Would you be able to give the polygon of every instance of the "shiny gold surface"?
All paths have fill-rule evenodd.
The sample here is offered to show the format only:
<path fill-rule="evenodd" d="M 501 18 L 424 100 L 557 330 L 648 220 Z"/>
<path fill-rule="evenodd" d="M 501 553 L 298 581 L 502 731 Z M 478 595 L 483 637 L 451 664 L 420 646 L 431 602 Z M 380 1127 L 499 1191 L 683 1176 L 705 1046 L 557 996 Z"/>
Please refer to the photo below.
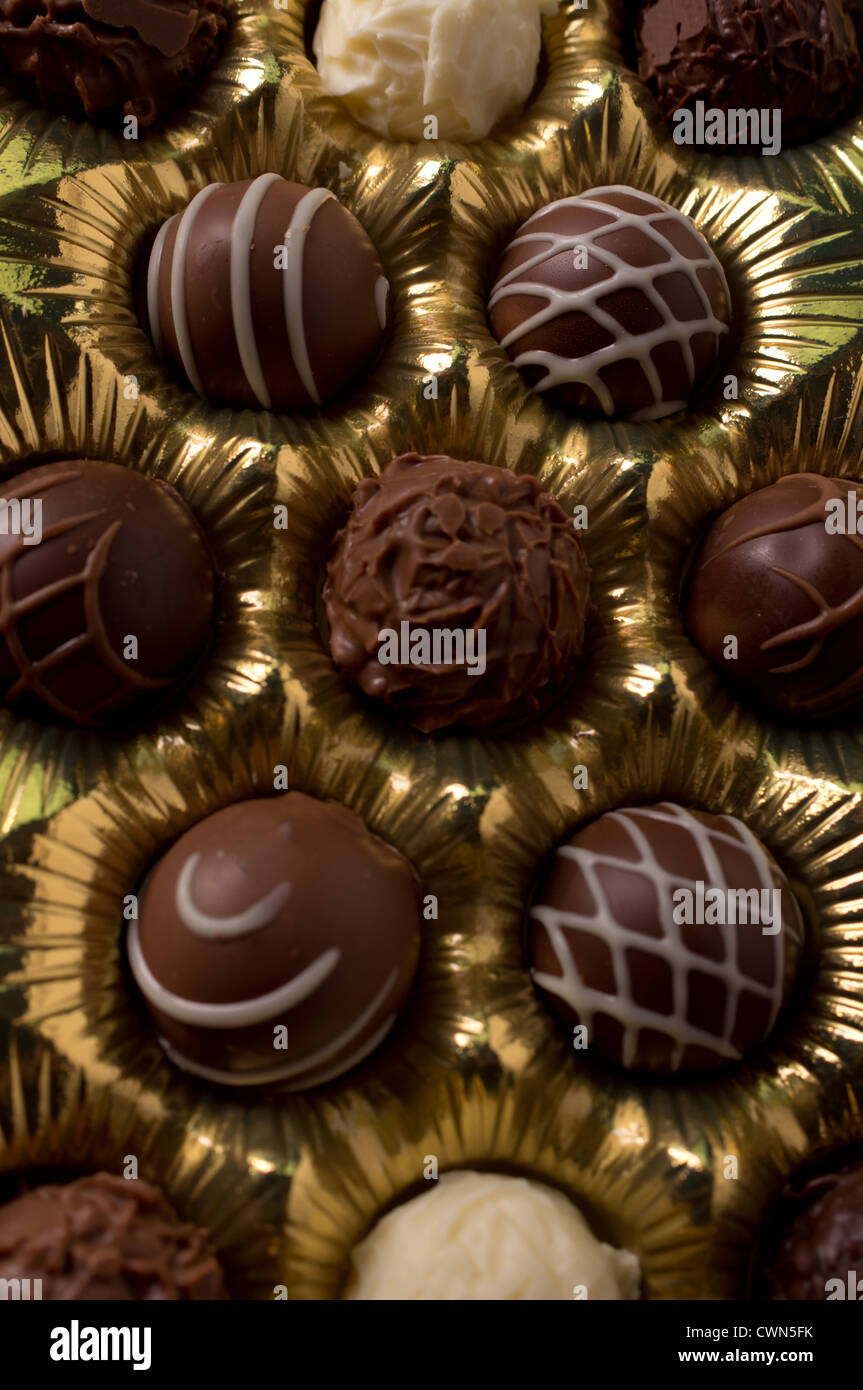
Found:
<path fill-rule="evenodd" d="M 703 521 L 745 491 L 802 468 L 863 478 L 863 119 L 777 159 L 702 156 L 677 149 L 622 57 L 613 6 L 564 7 L 545 28 L 546 80 L 522 120 L 478 145 L 390 145 L 359 129 L 323 89 L 302 47 L 304 4 L 280 12 L 248 0 L 225 57 L 186 115 L 135 146 L 15 102 L 0 107 L 0 459 L 8 470 L 54 455 L 113 458 L 174 483 L 202 520 L 224 575 L 216 643 L 197 681 L 148 726 L 113 736 L 55 730 L 0 714 L 0 1042 L 10 1062 L 0 1075 L 0 1169 L 118 1167 L 130 1152 L 184 1214 L 212 1225 L 235 1295 L 266 1298 L 283 1282 L 293 1298 L 336 1298 L 350 1246 L 390 1201 L 421 1184 L 426 1154 L 447 1165 L 497 1166 L 546 1177 L 574 1195 L 601 1232 L 640 1254 L 648 1297 L 736 1297 L 765 1202 L 807 1154 L 863 1135 L 863 727 L 804 732 L 760 721 L 735 703 L 686 638 L 676 602 L 682 564 Z M 275 765 L 288 765 L 291 786 L 344 801 L 414 861 L 440 911 L 427 925 L 418 993 L 399 1029 L 362 1068 L 320 1090 L 276 1100 L 190 1083 L 165 1060 L 131 992 L 123 961 L 120 902 L 180 831 L 225 803 L 271 790 Z M 650 1085 L 577 1057 L 533 993 L 520 953 L 523 909 L 540 862 L 567 831 L 613 805 L 667 798 L 742 816 L 787 866 L 817 935 L 806 994 L 769 1048 L 718 1078 Z M 566 700 L 543 723 L 503 737 L 419 737 L 355 694 L 332 668 L 315 617 L 322 562 L 358 479 L 408 449 L 451 453 L 537 474 L 567 509 L 585 503 L 596 612 L 583 670 Z M 379 364 L 348 398 L 321 414 L 293 416 L 214 409 L 191 396 L 159 364 L 133 307 L 133 268 L 145 237 L 207 182 L 270 171 L 332 188 L 367 226 L 393 283 L 394 322 Z M 483 300 L 499 249 L 518 223 L 546 200 L 617 181 L 661 194 L 696 219 L 725 264 L 734 295 L 737 335 L 726 371 L 738 375 L 738 399 L 725 401 L 720 385 L 685 415 L 650 424 L 586 423 L 557 414 L 527 390 L 486 327 Z M 272 530 L 273 503 L 288 503 L 289 531 Z M 587 767 L 590 791 L 572 791 L 572 770 Z M 739 1157 L 738 1178 L 724 1177 L 727 1156 Z"/>

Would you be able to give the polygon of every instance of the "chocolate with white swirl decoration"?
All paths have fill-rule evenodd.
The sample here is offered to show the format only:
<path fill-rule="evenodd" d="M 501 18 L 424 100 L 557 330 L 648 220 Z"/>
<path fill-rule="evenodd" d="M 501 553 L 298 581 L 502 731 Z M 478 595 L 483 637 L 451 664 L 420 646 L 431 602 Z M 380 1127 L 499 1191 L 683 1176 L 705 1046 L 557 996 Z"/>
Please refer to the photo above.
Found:
<path fill-rule="evenodd" d="M 269 173 L 252 180 L 207 186 L 160 228 L 149 256 L 146 291 L 148 325 L 157 351 L 203 399 L 251 409 L 284 410 L 323 406 L 359 378 L 379 348 L 387 322 L 388 284 L 376 251 L 361 225 L 327 188 L 310 188 Z"/>
<path fill-rule="evenodd" d="M 405 858 L 369 832 L 361 820 L 341 805 L 290 792 L 280 797 L 239 803 L 215 813 L 186 832 L 157 864 L 142 893 L 140 921 L 131 923 L 128 938 L 129 964 L 169 1056 L 179 1067 L 205 1079 L 229 1085 L 280 1084 L 289 1089 L 306 1089 L 347 1071 L 374 1050 L 389 1031 L 411 988 L 419 958 L 419 881 Z"/>

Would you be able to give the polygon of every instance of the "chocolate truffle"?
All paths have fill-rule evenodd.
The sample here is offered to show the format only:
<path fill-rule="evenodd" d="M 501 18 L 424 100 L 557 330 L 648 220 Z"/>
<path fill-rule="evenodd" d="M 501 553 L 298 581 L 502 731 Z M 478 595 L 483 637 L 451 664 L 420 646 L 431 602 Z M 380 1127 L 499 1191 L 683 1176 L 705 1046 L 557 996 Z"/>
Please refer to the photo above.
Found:
<path fill-rule="evenodd" d="M 803 919 L 786 879 L 768 852 L 740 820 L 665 804 L 607 812 L 560 847 L 529 913 L 528 953 L 533 979 L 545 1002 L 568 1026 L 586 1025 L 588 1049 L 626 1067 L 655 1072 L 714 1067 L 738 1059 L 769 1036 L 793 986 L 804 942 Z"/>
<path fill-rule="evenodd" d="M 208 1232 L 180 1220 L 159 1190 L 146 1182 L 101 1173 L 65 1184 L 40 1186 L 0 1208 L 0 1279 L 41 1280 L 41 1299 L 54 1301 L 87 1300 L 216 1300 L 228 1297 Z"/>
<path fill-rule="evenodd" d="M 121 714 L 139 714 L 161 702 L 196 668 L 208 644 L 213 620 L 215 575 L 207 544 L 191 512 L 173 488 L 116 464 L 79 460 L 41 466 L 15 478 L 3 490 L 5 532 L 0 535 L 0 694 L 7 705 L 26 715 L 55 716 L 84 725 L 100 724 Z"/>
<path fill-rule="evenodd" d="M 652 421 L 680 410 L 703 387 L 716 366 L 730 322 L 730 298 L 722 266 L 689 218 L 659 199 L 628 187 L 595 188 L 548 205 L 525 222 L 503 255 L 488 304 L 491 329 L 532 388 L 555 405 L 573 412 Z"/>
<path fill-rule="evenodd" d="M 541 16 L 554 14 L 558 0 L 411 0 L 410 4 L 389 0 L 323 0 L 313 46 L 319 72 L 329 90 L 343 99 L 356 121 L 382 135 L 404 140 L 441 139 L 471 141 L 484 138 L 498 121 L 522 108 L 534 85 L 540 52 Z"/>
<path fill-rule="evenodd" d="M 340 805 L 291 791 L 274 799 L 238 803 L 213 814 L 184 834 L 155 866 L 142 895 L 139 923 L 130 923 L 128 949 L 131 970 L 159 1030 L 161 1044 L 178 1067 L 206 1079 L 234 1086 L 281 1082 L 292 1091 L 317 1085 L 355 1066 L 382 1042 L 409 994 L 419 960 L 419 883 L 406 859 L 367 830 L 360 818 Z"/>
<path fill-rule="evenodd" d="M 255 179 L 204 187 L 181 214 L 174 215 L 160 229 L 150 253 L 147 280 L 148 325 L 157 351 L 203 399 L 241 407 L 281 410 L 322 406 L 356 380 L 379 350 L 387 320 L 388 285 L 376 251 L 360 224 L 329 190 L 289 182 L 273 173 Z"/>
<path fill-rule="evenodd" d="M 76 117 L 121 119 L 123 114 L 136 117 L 141 127 L 150 126 L 184 97 L 194 82 L 215 60 L 227 30 L 226 0 L 41 0 L 0 0 L 0 56 L 6 71 L 33 83 L 44 106 Z"/>
<path fill-rule="evenodd" d="M 863 1295 L 863 1164 L 857 1164 L 841 1171 L 790 1184 L 771 1216 L 767 1237 L 762 1246 L 760 1267 L 756 1272 L 755 1294 L 773 1300 L 859 1300 Z"/>
<path fill-rule="evenodd" d="M 363 480 L 353 496 L 353 513 L 336 539 L 324 589 L 333 661 L 369 695 L 383 700 L 418 729 L 427 732 L 455 724 L 477 729 L 535 713 L 563 686 L 581 652 L 589 603 L 589 572 L 579 538 L 558 503 L 531 477 L 475 462 L 408 453 L 392 461 L 378 479 Z"/>
<path fill-rule="evenodd" d="M 789 145 L 838 120 L 862 98 L 863 72 L 854 25 L 840 0 L 685 0 L 657 0 L 643 9 L 637 25 L 638 69 L 642 80 L 649 84 L 666 118 L 683 109 L 695 111 L 700 101 L 706 111 L 733 112 L 738 119 L 743 112 L 774 108 L 781 112 L 781 141 Z M 727 139 L 715 142 L 730 151 L 741 146 Z"/>
<path fill-rule="evenodd" d="M 581 1285 L 590 1301 L 638 1299 L 641 1270 L 634 1254 L 597 1241 L 575 1205 L 563 1194 L 539 1181 L 487 1172 L 456 1171 L 443 1174 L 425 1192 L 388 1212 L 353 1251 L 351 1276 L 344 1295 L 347 1300 L 444 1301 L 571 1301 Z"/>
<path fill-rule="evenodd" d="M 859 701 L 863 693 L 863 539 L 847 525 L 856 526 L 856 497 L 863 501 L 863 485 L 812 474 L 789 475 L 733 504 L 710 528 L 691 565 L 685 609 L 686 626 L 702 654 L 741 695 L 770 710 L 808 719 L 835 715 Z"/>

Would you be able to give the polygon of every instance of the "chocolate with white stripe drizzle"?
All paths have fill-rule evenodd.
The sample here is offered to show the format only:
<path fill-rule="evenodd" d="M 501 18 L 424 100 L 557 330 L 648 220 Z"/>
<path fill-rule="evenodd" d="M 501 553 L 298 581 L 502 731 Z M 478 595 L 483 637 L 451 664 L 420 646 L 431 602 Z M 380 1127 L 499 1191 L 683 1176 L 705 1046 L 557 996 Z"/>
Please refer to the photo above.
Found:
<path fill-rule="evenodd" d="M 147 276 L 147 315 L 155 349 L 203 399 L 252 409 L 291 410 L 325 405 L 358 379 L 378 351 L 387 322 L 388 284 L 375 249 L 361 225 L 327 188 L 308 188 L 271 173 L 237 183 L 208 185 L 159 229 L 150 254 Z"/>

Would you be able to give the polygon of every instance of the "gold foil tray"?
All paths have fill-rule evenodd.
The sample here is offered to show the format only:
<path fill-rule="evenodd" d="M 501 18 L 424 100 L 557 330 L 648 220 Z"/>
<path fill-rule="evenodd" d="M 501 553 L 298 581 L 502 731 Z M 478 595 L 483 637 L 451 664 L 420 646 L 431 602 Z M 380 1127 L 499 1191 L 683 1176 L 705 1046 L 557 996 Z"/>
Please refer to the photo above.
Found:
<path fill-rule="evenodd" d="M 777 158 L 717 157 L 679 150 L 622 55 L 620 6 L 565 4 L 545 26 L 542 78 L 524 116 L 477 145 L 384 143 L 358 127 L 323 88 L 304 47 L 307 6 L 241 2 L 229 48 L 186 112 L 133 144 L 11 100 L 0 106 L 0 457 L 6 472 L 61 455 L 112 458 L 176 485 L 205 526 L 224 576 L 216 641 L 201 675 L 155 720 L 123 735 L 61 731 L 0 713 L 0 1047 L 0 1170 L 119 1168 L 129 1153 L 186 1216 L 211 1225 L 236 1297 L 337 1298 L 351 1245 L 389 1203 L 421 1186 L 424 1158 L 542 1176 L 574 1195 L 602 1235 L 637 1251 L 648 1298 L 741 1297 L 747 1256 L 769 1199 L 808 1155 L 863 1136 L 863 726 L 800 732 L 755 718 L 733 700 L 684 635 L 677 598 L 681 568 L 697 529 L 735 497 L 803 468 L 863 478 L 863 119 Z M 427 923 L 417 993 L 396 1033 L 359 1069 L 319 1090 L 277 1100 L 192 1084 L 165 1060 L 131 988 L 121 949 L 121 901 L 178 833 L 225 803 L 270 791 L 276 765 L 287 764 L 291 786 L 344 801 L 412 860 L 439 903 L 439 920 Z M 520 952 L 524 910 L 539 863 L 563 836 L 607 808 L 667 798 L 743 817 L 787 867 L 817 936 L 816 958 L 802 1000 L 772 1043 L 739 1067 L 707 1080 L 646 1083 L 576 1057 L 533 991 Z M 566 509 L 588 505 L 586 544 L 598 612 L 582 671 L 563 705 L 529 729 L 500 737 L 417 736 L 347 687 L 330 662 L 316 617 L 322 563 L 358 480 L 405 450 L 449 453 L 536 474 Z M 379 363 L 346 399 L 322 413 L 290 416 L 215 409 L 195 399 L 159 363 L 135 312 L 132 278 L 143 241 L 205 183 L 267 172 L 334 189 L 374 238 L 393 286 L 394 321 Z M 528 391 L 486 325 L 485 295 L 500 248 L 528 213 L 552 199 L 615 181 L 658 193 L 695 219 L 723 261 L 733 292 L 736 332 L 726 371 L 738 377 L 737 399 L 725 400 L 721 384 L 683 416 L 650 424 L 587 423 L 556 413 Z M 272 529 L 273 504 L 288 504 L 289 531 Z M 573 767 L 588 768 L 589 791 L 572 791 Z M 725 1178 L 727 1156 L 738 1156 L 738 1179 Z"/>

